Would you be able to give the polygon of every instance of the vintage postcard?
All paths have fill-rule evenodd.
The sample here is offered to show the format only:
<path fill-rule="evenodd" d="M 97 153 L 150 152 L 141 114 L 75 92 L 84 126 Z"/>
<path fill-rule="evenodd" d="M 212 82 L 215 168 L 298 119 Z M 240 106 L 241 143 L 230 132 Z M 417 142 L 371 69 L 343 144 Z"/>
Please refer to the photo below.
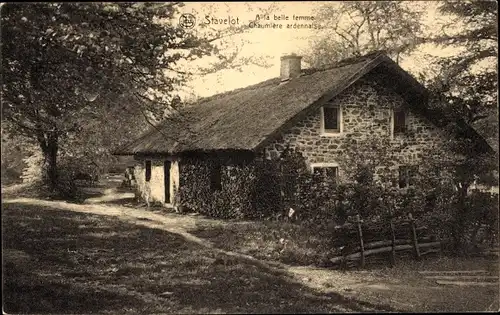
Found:
<path fill-rule="evenodd" d="M 3 310 L 5 314 L 145 314 L 430 312 L 483 312 L 499 310 L 498 48 L 498 4 L 492 1 L 314 1 L 306 2 L 12 2 L 0 4 L 2 103 L 2 198 Z"/>

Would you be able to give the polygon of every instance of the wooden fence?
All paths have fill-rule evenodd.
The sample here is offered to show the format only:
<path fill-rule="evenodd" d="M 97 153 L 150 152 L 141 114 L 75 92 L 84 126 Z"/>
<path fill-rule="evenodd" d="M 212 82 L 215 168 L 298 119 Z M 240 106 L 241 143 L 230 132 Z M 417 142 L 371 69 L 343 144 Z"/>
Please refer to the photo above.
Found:
<path fill-rule="evenodd" d="M 381 264 L 379 263 L 395 265 L 397 257 L 412 257 L 419 259 L 426 254 L 439 252 L 441 248 L 441 243 L 433 236 L 429 234 L 425 226 L 418 227 L 411 213 L 408 217 L 401 220 L 396 220 L 392 219 L 387 222 L 378 223 L 364 222 L 358 215 L 352 221 L 340 228 L 337 232 L 337 236 L 333 242 L 333 246 L 338 249 L 338 256 L 329 259 L 333 264 L 345 269 L 355 267 L 364 268 L 367 263 L 367 259 L 370 263 Z"/>

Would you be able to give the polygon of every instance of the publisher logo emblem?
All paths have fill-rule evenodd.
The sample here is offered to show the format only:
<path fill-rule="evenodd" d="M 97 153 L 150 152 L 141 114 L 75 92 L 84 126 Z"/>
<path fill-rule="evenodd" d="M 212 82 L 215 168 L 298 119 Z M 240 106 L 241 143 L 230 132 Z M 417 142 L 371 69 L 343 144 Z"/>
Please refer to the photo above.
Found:
<path fill-rule="evenodd" d="M 196 19 L 194 15 L 189 13 L 185 13 L 181 15 L 179 19 L 179 25 L 184 28 L 189 29 L 194 27 L 196 23 Z"/>

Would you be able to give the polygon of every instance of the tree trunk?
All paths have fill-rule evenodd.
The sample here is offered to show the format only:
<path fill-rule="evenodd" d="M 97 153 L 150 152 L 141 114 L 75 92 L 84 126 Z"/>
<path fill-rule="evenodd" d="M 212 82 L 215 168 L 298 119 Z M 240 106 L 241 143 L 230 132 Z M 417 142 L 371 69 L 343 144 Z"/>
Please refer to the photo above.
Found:
<path fill-rule="evenodd" d="M 58 141 L 58 136 L 56 132 L 46 135 L 44 143 L 41 143 L 42 149 L 44 156 L 43 174 L 45 182 L 48 184 L 50 191 L 54 191 L 56 189 L 58 176 L 57 167 Z"/>

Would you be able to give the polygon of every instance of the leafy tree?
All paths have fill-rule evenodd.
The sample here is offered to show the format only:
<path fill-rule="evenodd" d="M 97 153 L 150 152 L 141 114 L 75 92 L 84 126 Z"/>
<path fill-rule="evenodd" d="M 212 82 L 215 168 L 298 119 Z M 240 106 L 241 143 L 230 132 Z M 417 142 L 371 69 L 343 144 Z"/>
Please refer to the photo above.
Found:
<path fill-rule="evenodd" d="M 140 112 L 147 119 L 162 117 L 166 108 L 174 108 L 175 89 L 186 78 L 174 67 L 179 60 L 191 61 L 211 53 L 213 47 L 208 40 L 201 39 L 171 23 L 179 7 L 178 3 L 40 3 L 29 5 L 10 3 L 2 6 L 2 89 L 3 97 L 2 118 L 10 122 L 11 131 L 21 134 L 36 141 L 44 155 L 45 176 L 51 189 L 57 188 L 57 157 L 63 143 L 80 132 L 93 113 L 122 108 L 124 113 L 133 109 Z M 132 98 L 134 102 L 122 103 L 124 94 Z"/>
<path fill-rule="evenodd" d="M 476 215 L 481 210 L 469 206 L 468 197 L 472 184 L 479 183 L 489 186 L 498 184 L 498 154 L 482 152 L 467 134 L 465 126 L 470 125 L 476 129 L 498 153 L 497 86 L 497 69 L 496 65 L 497 47 L 497 3 L 482 1 L 470 1 L 456 2 L 442 1 L 438 7 L 441 14 L 448 15 L 447 22 L 443 24 L 438 34 L 428 40 L 442 47 L 453 48 L 456 53 L 449 57 L 436 59 L 433 64 L 436 68 L 434 75 L 426 74 L 427 84 L 431 92 L 431 106 L 440 110 L 448 122 L 448 130 L 453 137 L 447 144 L 447 150 L 455 154 L 439 157 L 436 168 L 449 170 L 455 191 L 453 205 L 453 236 L 456 250 L 460 249 L 463 243 L 462 232 L 472 216 Z"/>
<path fill-rule="evenodd" d="M 429 86 L 439 98 L 438 104 L 454 119 L 461 118 L 478 129 L 483 136 L 489 140 L 490 145 L 497 145 L 498 140 L 497 99 L 497 58 L 498 54 L 497 3 L 492 1 L 442 1 L 438 7 L 439 12 L 447 17 L 447 21 L 442 25 L 438 33 L 428 39 L 428 42 L 433 43 L 443 48 L 454 49 L 455 53 L 448 57 L 434 59 L 435 71 L 434 75 L 427 73 L 425 75 Z"/>
<path fill-rule="evenodd" d="M 119 103 L 128 104 L 124 109 L 123 106 L 106 106 L 93 108 L 91 112 L 86 113 L 86 120 L 80 123 L 76 132 L 69 134 L 66 140 L 61 145 L 59 155 L 60 159 L 66 159 L 70 158 L 80 165 L 82 173 L 92 173 L 96 175 L 106 173 L 115 166 L 117 165 L 118 158 L 112 154 L 116 147 L 134 139 L 144 130 L 148 123 L 140 106 L 134 101 L 133 97 L 127 97 L 123 96 L 115 101 Z"/>
<path fill-rule="evenodd" d="M 421 40 L 422 26 L 421 22 L 422 14 L 416 4 L 402 1 L 344 1 L 346 2 L 328 3 L 318 8 L 316 19 L 324 22 L 326 31 L 316 40 L 312 44 L 312 49 L 305 59 L 314 66 L 318 67 L 330 64 L 338 60 L 367 53 L 376 50 L 384 50 L 399 62 L 400 57 L 409 54 Z"/>
<path fill-rule="evenodd" d="M 437 150 L 427 158 L 426 162 L 419 171 L 418 181 L 414 184 L 414 202 L 421 211 L 420 219 L 442 238 L 450 238 L 454 254 L 463 254 L 467 252 L 469 245 L 473 244 L 478 238 L 479 227 L 487 226 L 490 231 L 497 230 L 498 206 L 496 199 L 488 193 L 483 193 L 470 189 L 472 183 L 478 179 L 480 175 L 488 174 L 496 162 L 487 154 L 448 154 L 451 152 L 473 150 L 472 144 L 463 139 L 447 142 L 441 150 Z M 458 145 L 464 146 L 460 148 L 453 148 Z"/>
<path fill-rule="evenodd" d="M 457 75 L 466 75 L 478 63 L 487 59 L 494 60 L 498 54 L 497 47 L 498 36 L 497 21 L 498 8 L 496 2 L 490 1 L 441 1 L 438 10 L 444 15 L 448 14 L 449 18 L 442 26 L 440 33 L 429 40 L 435 43 L 449 47 L 452 46 L 459 49 L 459 53 L 449 58 L 445 58 L 444 63 L 449 66 L 448 73 L 451 79 Z M 490 73 L 495 71 L 495 69 L 484 69 Z"/>

